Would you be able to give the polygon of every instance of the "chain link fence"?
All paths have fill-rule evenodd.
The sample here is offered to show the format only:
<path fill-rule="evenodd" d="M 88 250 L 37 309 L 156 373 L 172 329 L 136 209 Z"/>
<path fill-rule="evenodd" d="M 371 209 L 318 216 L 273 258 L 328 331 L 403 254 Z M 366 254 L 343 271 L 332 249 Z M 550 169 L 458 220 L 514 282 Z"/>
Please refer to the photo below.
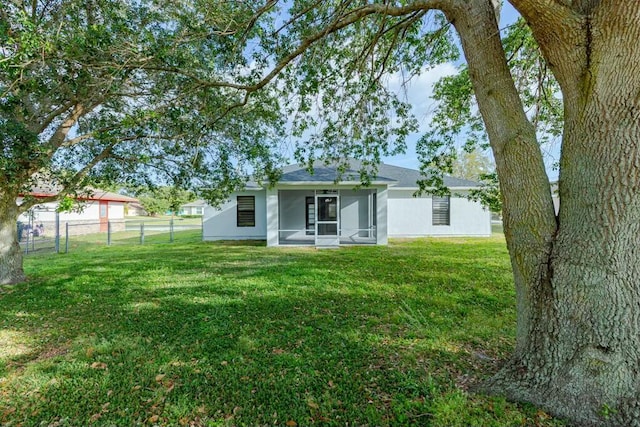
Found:
<path fill-rule="evenodd" d="M 202 218 L 182 218 L 178 217 L 167 219 L 142 218 L 108 221 L 60 221 L 60 216 L 55 212 L 31 210 L 17 222 L 20 245 L 25 255 L 56 252 L 61 253 L 67 253 L 94 245 L 138 245 L 194 241 L 202 239 Z"/>
<path fill-rule="evenodd" d="M 58 251 L 60 234 L 59 225 L 59 215 L 55 210 L 43 208 L 44 209 L 32 209 L 21 216 L 17 223 L 17 229 L 20 246 L 25 254 L 41 253 L 45 253 Z"/>

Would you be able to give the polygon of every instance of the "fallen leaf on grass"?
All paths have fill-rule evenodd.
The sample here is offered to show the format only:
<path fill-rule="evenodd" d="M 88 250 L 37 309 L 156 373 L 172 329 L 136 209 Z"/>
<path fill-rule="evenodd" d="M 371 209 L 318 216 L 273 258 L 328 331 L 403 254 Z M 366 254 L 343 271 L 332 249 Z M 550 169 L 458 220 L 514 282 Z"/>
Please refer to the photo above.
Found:
<path fill-rule="evenodd" d="M 107 369 L 107 364 L 102 362 L 94 362 L 91 364 L 91 368 L 94 369 Z"/>
<path fill-rule="evenodd" d="M 167 375 L 165 374 L 159 374 L 155 377 L 155 381 L 157 382 L 161 382 L 164 378 Z"/>
<path fill-rule="evenodd" d="M 172 391 L 174 389 L 175 385 L 176 384 L 172 381 L 167 381 L 162 383 L 165 388 L 165 391 L 168 392 Z"/>
<path fill-rule="evenodd" d="M 159 416 L 158 415 L 155 415 L 151 416 L 148 420 L 150 423 L 154 423 L 158 422 L 159 418 Z"/>
<path fill-rule="evenodd" d="M 294 420 L 290 420 L 286 422 L 286 425 L 289 427 L 296 427 L 297 425 L 297 424 Z"/>

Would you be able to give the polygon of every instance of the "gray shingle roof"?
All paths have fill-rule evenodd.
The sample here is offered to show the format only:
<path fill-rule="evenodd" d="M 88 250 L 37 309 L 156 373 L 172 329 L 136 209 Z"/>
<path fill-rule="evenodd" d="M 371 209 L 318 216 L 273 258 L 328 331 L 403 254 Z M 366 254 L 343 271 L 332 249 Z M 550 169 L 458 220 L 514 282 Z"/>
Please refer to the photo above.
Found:
<path fill-rule="evenodd" d="M 314 173 L 310 175 L 305 166 L 295 165 L 286 166 L 283 170 L 283 175 L 279 182 L 284 183 L 307 182 L 334 182 L 337 176 L 336 167 L 331 165 L 327 166 L 321 162 L 316 162 L 314 165 Z M 417 170 L 381 163 L 378 167 L 377 176 L 372 178 L 372 182 L 386 182 L 395 187 L 406 188 L 418 188 L 417 182 L 423 178 L 420 172 Z M 448 176 L 444 176 L 444 185 L 450 188 L 459 188 L 478 187 L 479 183 L 472 181 Z M 352 159 L 349 163 L 351 167 L 342 175 L 342 181 L 360 181 L 359 172 L 362 163 Z"/>
<path fill-rule="evenodd" d="M 333 183 L 336 179 L 338 175 L 336 167 L 323 165 L 314 167 L 312 175 L 305 167 L 297 166 L 287 166 L 284 170 L 283 174 L 279 182 L 285 183 L 304 182 L 324 182 Z M 341 175 L 341 181 L 346 182 L 360 182 L 361 178 L 358 170 L 353 168 L 349 168 Z M 390 178 L 379 175 L 371 178 L 371 182 L 383 182 L 393 184 L 395 180 Z"/>

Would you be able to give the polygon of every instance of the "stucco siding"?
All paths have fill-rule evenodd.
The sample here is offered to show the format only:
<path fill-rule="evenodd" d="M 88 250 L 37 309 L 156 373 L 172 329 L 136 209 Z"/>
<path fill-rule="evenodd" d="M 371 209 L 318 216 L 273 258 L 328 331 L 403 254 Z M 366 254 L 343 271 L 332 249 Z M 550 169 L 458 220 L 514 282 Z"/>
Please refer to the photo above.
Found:
<path fill-rule="evenodd" d="M 464 198 L 451 196 L 450 201 L 450 225 L 432 225 L 432 196 L 413 197 L 413 190 L 397 190 L 389 189 L 388 194 L 388 231 L 389 237 L 452 236 L 490 236 L 491 232 L 490 221 L 490 212 L 477 202 L 470 201 Z"/>
<path fill-rule="evenodd" d="M 342 233 L 348 237 L 354 236 L 363 237 L 369 236 L 366 231 L 369 227 L 369 223 L 372 219 L 369 213 L 370 195 L 368 191 L 353 191 L 343 190 L 341 193 L 340 205 L 341 215 L 341 222 L 340 226 Z"/>
<path fill-rule="evenodd" d="M 109 220 L 115 220 L 124 219 L 124 203 L 120 202 L 109 202 L 108 209 L 108 216 Z"/>
<path fill-rule="evenodd" d="M 302 238 L 306 237 L 306 197 L 314 197 L 314 191 L 310 190 L 297 191 L 293 190 L 280 190 L 278 193 L 278 201 L 280 208 L 279 222 L 280 238 L 290 239 L 295 238 Z"/>
<path fill-rule="evenodd" d="M 238 193 L 232 193 L 230 199 L 217 208 L 206 206 L 204 211 L 203 220 L 203 240 L 226 240 L 263 239 L 267 239 L 266 193 L 265 189 L 257 191 L 249 191 Z M 243 196 L 255 196 L 255 226 L 251 227 L 237 227 L 237 196 Z"/>

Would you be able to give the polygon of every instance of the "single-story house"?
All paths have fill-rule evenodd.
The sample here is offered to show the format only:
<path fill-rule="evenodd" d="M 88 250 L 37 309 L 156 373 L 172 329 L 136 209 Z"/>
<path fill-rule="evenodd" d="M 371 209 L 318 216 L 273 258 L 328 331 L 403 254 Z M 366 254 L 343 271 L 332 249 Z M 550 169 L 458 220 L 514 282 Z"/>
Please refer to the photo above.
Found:
<path fill-rule="evenodd" d="M 196 215 L 200 216 L 204 214 L 204 209 L 207 204 L 204 200 L 197 200 L 192 202 L 181 205 L 177 215 L 183 216 L 181 215 Z"/>
<path fill-rule="evenodd" d="M 139 201 L 133 201 L 131 202 L 127 202 L 125 205 L 125 217 L 143 216 L 147 216 L 147 212 Z"/>
<path fill-rule="evenodd" d="M 304 166 L 294 165 L 286 167 L 280 180 L 273 188 L 266 188 L 253 184 L 241 192 L 233 193 L 227 202 L 216 208 L 207 205 L 203 218 L 203 240 L 265 239 L 268 246 L 298 245 L 335 246 L 346 244 L 371 244 L 386 245 L 389 237 L 458 236 L 491 236 L 490 211 L 479 203 L 463 197 L 465 193 L 479 185 L 475 182 L 451 177 L 445 177 L 445 183 L 451 190 L 452 196 L 439 197 L 428 195 L 414 197 L 421 176 L 419 171 L 386 164 L 379 165 L 377 175 L 366 188 L 356 188 L 360 182 L 356 164 L 342 175 L 342 180 L 336 183 L 336 168 L 317 164 L 311 174 Z"/>
<path fill-rule="evenodd" d="M 112 231 L 121 231 L 125 229 L 125 206 L 129 203 L 137 203 L 138 199 L 98 189 L 92 189 L 77 197 L 82 209 L 67 212 L 57 212 L 59 201 L 42 203 L 19 216 L 19 222 L 33 227 L 42 225 L 46 234 L 54 235 L 57 221 L 60 225 L 60 233 L 64 233 L 65 224 L 69 223 L 69 233 L 73 235 L 106 232 L 110 222 Z M 54 190 L 47 188 L 35 188 L 28 194 L 35 197 L 48 197 L 56 194 Z M 23 197 L 18 197 L 17 204 L 21 203 Z"/>

